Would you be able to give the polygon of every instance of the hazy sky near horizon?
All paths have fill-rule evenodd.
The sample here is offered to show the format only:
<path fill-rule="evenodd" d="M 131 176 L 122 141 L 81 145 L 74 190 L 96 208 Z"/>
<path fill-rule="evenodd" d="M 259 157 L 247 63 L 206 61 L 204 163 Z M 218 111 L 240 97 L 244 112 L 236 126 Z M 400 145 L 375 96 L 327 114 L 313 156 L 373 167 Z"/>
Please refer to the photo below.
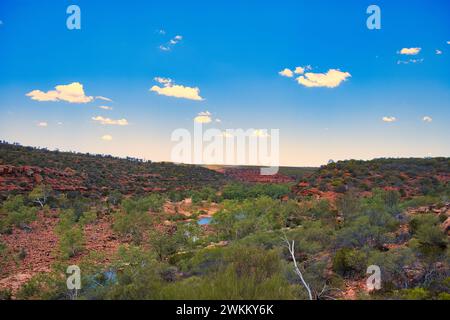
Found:
<path fill-rule="evenodd" d="M 192 130 L 194 120 L 206 122 L 204 126 L 222 130 L 235 128 L 280 129 L 280 161 L 282 165 L 314 166 L 326 163 L 330 159 L 369 159 L 377 157 L 450 156 L 450 2 L 436 0 L 354 1 L 176 1 L 24 1 L 2 0 L 0 4 L 0 139 L 21 144 L 76 151 L 138 157 L 157 161 L 170 160 L 171 134 L 177 127 Z M 366 7 L 376 3 L 381 9 L 381 30 L 368 30 Z M 81 30 L 68 30 L 66 9 L 73 3 L 81 8 Z"/>

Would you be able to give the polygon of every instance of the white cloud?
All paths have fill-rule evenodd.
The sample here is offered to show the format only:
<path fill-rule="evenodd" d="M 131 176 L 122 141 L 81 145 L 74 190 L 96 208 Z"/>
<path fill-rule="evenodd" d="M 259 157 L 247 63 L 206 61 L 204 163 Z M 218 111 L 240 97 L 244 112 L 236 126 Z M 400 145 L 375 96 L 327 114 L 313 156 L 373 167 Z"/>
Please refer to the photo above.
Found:
<path fill-rule="evenodd" d="M 156 92 L 160 95 L 163 95 L 172 97 L 181 98 L 200 101 L 204 100 L 200 95 L 200 89 L 197 87 L 189 87 L 181 85 L 175 85 L 173 81 L 168 78 L 157 77 L 153 80 L 163 85 L 162 87 L 155 85 L 151 87 L 150 91 Z"/>
<path fill-rule="evenodd" d="M 109 106 L 101 105 L 103 106 L 99 106 L 100 109 L 107 110 L 112 110 L 113 108 Z"/>
<path fill-rule="evenodd" d="M 208 111 L 203 111 L 205 112 L 200 112 L 194 119 L 195 122 L 200 123 L 210 123 L 212 120 L 212 114 Z"/>
<path fill-rule="evenodd" d="M 420 59 L 415 59 L 403 60 L 399 60 L 398 59 L 397 64 L 416 64 L 421 63 L 425 60 L 422 58 Z"/>
<path fill-rule="evenodd" d="M 40 90 L 34 90 L 26 94 L 26 96 L 30 96 L 32 100 L 41 101 L 65 101 L 71 103 L 88 103 L 95 99 L 91 96 L 86 96 L 84 92 L 83 85 L 77 82 L 72 83 L 67 85 L 57 85 L 54 90 L 44 92 Z"/>
<path fill-rule="evenodd" d="M 92 121 L 93 120 L 102 124 L 103 125 L 113 125 L 124 126 L 128 125 L 128 121 L 125 119 L 120 119 L 116 120 L 108 118 L 105 118 L 101 116 L 95 116 L 97 117 L 92 117 Z"/>
<path fill-rule="evenodd" d="M 399 53 L 403 55 L 416 55 L 420 53 L 421 49 L 420 47 L 415 47 L 411 48 L 402 48 Z"/>
<path fill-rule="evenodd" d="M 382 119 L 382 121 L 387 122 L 395 122 L 397 121 L 396 117 L 390 116 L 384 116 Z"/>
<path fill-rule="evenodd" d="M 450 45 L 450 41 L 446 41 L 448 42 L 446 43 Z"/>
<path fill-rule="evenodd" d="M 286 68 L 285 69 L 279 72 L 279 75 L 286 77 L 293 77 L 293 73 L 294 75 L 293 71 L 289 70 L 291 69 Z"/>
<path fill-rule="evenodd" d="M 294 73 L 297 74 L 302 74 L 306 71 L 312 70 L 312 67 L 309 65 L 308 65 L 304 67 L 300 67 L 300 66 L 295 68 Z"/>
<path fill-rule="evenodd" d="M 442 51 L 438 49 L 437 48 L 435 52 L 437 56 L 438 55 L 441 55 L 442 53 Z"/>
<path fill-rule="evenodd" d="M 180 35 L 176 35 L 174 38 L 169 41 L 171 45 L 175 45 L 176 44 L 184 38 Z"/>
<path fill-rule="evenodd" d="M 102 140 L 107 141 L 111 141 L 113 138 L 111 135 L 107 134 L 105 136 L 104 134 L 101 138 Z"/>
<path fill-rule="evenodd" d="M 294 71 L 296 75 L 297 74 L 303 74 L 305 72 L 305 68 L 301 67 L 296 67 Z"/>
<path fill-rule="evenodd" d="M 305 73 L 304 75 L 297 78 L 297 82 L 302 85 L 308 87 L 324 87 L 333 88 L 337 87 L 344 81 L 352 75 L 347 72 L 343 72 L 337 69 L 331 69 L 324 73 Z"/>
<path fill-rule="evenodd" d="M 218 118 L 214 120 L 218 123 L 221 123 L 222 121 L 222 120 Z"/>
<path fill-rule="evenodd" d="M 159 83 L 162 84 L 171 84 L 173 82 L 170 78 L 156 77 L 155 76 L 154 80 Z"/>
<path fill-rule="evenodd" d="M 174 46 L 180 42 L 183 38 L 183 36 L 179 35 L 177 35 L 171 39 L 165 44 L 159 46 L 159 49 L 163 51 L 170 51 L 172 48 Z"/>
<path fill-rule="evenodd" d="M 170 51 L 171 50 L 170 47 L 162 45 L 160 45 L 159 48 L 160 50 L 165 51 Z"/>
<path fill-rule="evenodd" d="M 105 101 L 112 102 L 112 99 L 102 96 L 96 96 L 96 100 L 97 99 Z"/>
<path fill-rule="evenodd" d="M 433 121 L 432 117 L 428 116 L 424 116 L 422 120 L 425 122 L 428 122 L 429 123 Z"/>
<path fill-rule="evenodd" d="M 161 29 L 157 31 L 159 32 L 158 33 L 162 35 L 165 35 L 166 33 L 166 31 L 162 29 Z"/>
<path fill-rule="evenodd" d="M 48 125 L 48 123 L 44 121 L 43 122 L 39 122 L 37 125 L 37 126 L 42 127 L 47 127 Z"/>

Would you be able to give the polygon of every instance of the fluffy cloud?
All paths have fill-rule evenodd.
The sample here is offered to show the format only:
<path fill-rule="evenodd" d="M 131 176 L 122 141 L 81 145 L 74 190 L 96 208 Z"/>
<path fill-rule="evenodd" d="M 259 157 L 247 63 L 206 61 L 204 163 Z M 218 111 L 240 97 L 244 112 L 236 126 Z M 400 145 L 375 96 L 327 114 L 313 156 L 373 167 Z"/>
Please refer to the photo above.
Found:
<path fill-rule="evenodd" d="M 163 95 L 172 97 L 181 98 L 200 101 L 204 100 L 200 95 L 200 89 L 197 87 L 188 87 L 181 85 L 175 85 L 171 79 L 167 78 L 156 77 L 154 80 L 163 86 L 159 86 L 155 85 L 151 87 L 150 91 L 156 92 L 160 95 Z"/>
<path fill-rule="evenodd" d="M 429 123 L 433 121 L 432 117 L 428 116 L 424 116 L 422 120 L 425 122 L 428 122 Z"/>
<path fill-rule="evenodd" d="M 412 48 L 402 48 L 399 53 L 403 55 L 416 55 L 420 53 L 421 49 L 420 47 L 416 47 Z"/>
<path fill-rule="evenodd" d="M 297 78 L 298 83 L 304 86 L 309 87 L 324 87 L 333 88 L 337 87 L 344 81 L 352 75 L 347 72 L 343 72 L 337 69 L 331 69 L 324 73 L 313 73 L 309 72 Z"/>
<path fill-rule="evenodd" d="M 304 67 L 296 67 L 294 73 L 297 74 L 302 74 L 306 71 L 312 70 L 312 67 L 309 65 L 308 65 Z"/>
<path fill-rule="evenodd" d="M 37 126 L 42 127 L 47 127 L 48 125 L 48 123 L 46 122 L 39 122 L 37 125 Z"/>
<path fill-rule="evenodd" d="M 105 136 L 104 134 L 101 138 L 102 140 L 107 141 L 111 141 L 113 139 L 111 135 L 107 134 Z"/>
<path fill-rule="evenodd" d="M 442 53 L 442 51 L 438 49 L 437 48 L 435 52 L 437 56 L 438 55 L 441 55 Z"/>
<path fill-rule="evenodd" d="M 103 125 L 113 125 L 124 126 L 128 125 L 128 121 L 125 119 L 120 119 L 116 120 L 108 118 L 105 118 L 101 116 L 95 116 L 97 117 L 92 117 L 92 121 L 93 120 L 102 124 Z"/>
<path fill-rule="evenodd" d="M 393 122 L 397 121 L 396 117 L 390 116 L 385 116 L 381 119 L 385 122 Z"/>
<path fill-rule="evenodd" d="M 91 96 L 86 96 L 84 92 L 83 85 L 77 82 L 72 83 L 67 85 L 59 85 L 55 87 L 55 90 L 51 90 L 46 92 L 39 90 L 34 90 L 26 94 L 28 96 L 32 99 L 38 101 L 65 101 L 71 103 L 88 103 L 95 99 Z"/>
<path fill-rule="evenodd" d="M 448 42 L 446 43 L 450 45 L 450 41 L 446 41 Z"/>
<path fill-rule="evenodd" d="M 286 77 L 293 77 L 294 73 L 290 69 L 286 68 L 285 69 L 279 72 L 279 75 Z"/>
<path fill-rule="evenodd" d="M 212 114 L 208 111 L 204 111 L 206 112 L 200 112 L 194 119 L 195 122 L 200 123 L 210 123 L 212 120 Z"/>
<path fill-rule="evenodd" d="M 100 109 L 107 110 L 112 110 L 113 108 L 109 106 L 101 105 L 103 106 L 99 106 Z"/>
<path fill-rule="evenodd" d="M 294 71 L 288 68 L 286 68 L 278 73 L 280 74 L 280 75 L 285 77 L 289 77 L 290 78 L 294 76 L 294 74 L 304 74 L 304 72 L 312 69 L 310 65 L 303 67 L 299 66 L 294 69 Z"/>

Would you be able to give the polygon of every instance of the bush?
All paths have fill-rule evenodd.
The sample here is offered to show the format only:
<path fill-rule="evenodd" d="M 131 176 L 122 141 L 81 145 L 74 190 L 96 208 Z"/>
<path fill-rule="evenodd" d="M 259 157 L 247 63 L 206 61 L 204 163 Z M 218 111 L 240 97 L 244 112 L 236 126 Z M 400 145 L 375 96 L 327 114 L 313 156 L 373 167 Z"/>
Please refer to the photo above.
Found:
<path fill-rule="evenodd" d="M 249 246 L 238 246 L 221 250 L 226 254 L 223 256 L 224 262 L 218 269 L 212 269 L 210 273 L 202 277 L 192 277 L 185 280 L 170 284 L 163 289 L 161 294 L 163 299 L 247 299 L 251 300 L 256 299 L 293 299 L 297 297 L 296 293 L 300 288 L 289 285 L 284 275 L 284 270 L 282 260 L 280 254 L 277 250 L 265 250 L 261 248 Z"/>
<path fill-rule="evenodd" d="M 158 196 L 152 196 L 136 200 L 127 199 L 122 202 L 122 209 L 114 215 L 114 219 L 113 230 L 124 236 L 130 235 L 132 237 L 134 244 L 139 244 L 143 238 L 143 232 L 151 226 L 152 220 L 150 216 L 149 209 L 156 210 L 162 206 L 162 199 Z"/>
<path fill-rule="evenodd" d="M 407 300 L 425 300 L 430 298 L 430 292 L 423 288 L 417 287 L 418 288 L 400 290 L 402 291 L 399 292 L 401 298 Z"/>
<path fill-rule="evenodd" d="M 75 256 L 83 250 L 84 242 L 84 238 L 83 231 L 81 227 L 76 225 L 68 229 L 63 231 L 60 235 L 59 244 L 59 249 L 61 254 L 63 258 L 67 259 Z"/>
<path fill-rule="evenodd" d="M 351 277 L 357 278 L 363 276 L 366 270 L 367 266 L 367 257 L 365 253 L 359 250 L 347 248 L 343 248 L 338 250 L 333 258 L 332 265 L 333 271 L 344 277 Z"/>
<path fill-rule="evenodd" d="M 6 200 L 3 204 L 0 211 L 5 217 L 0 219 L 0 233 L 7 233 L 11 231 L 12 226 L 21 227 L 35 220 L 36 218 L 36 208 L 29 207 L 25 206 L 24 199 L 22 195 L 17 195 Z"/>
<path fill-rule="evenodd" d="M 411 231 L 414 235 L 417 240 L 419 250 L 424 254 L 429 257 L 437 255 L 444 252 L 447 247 L 448 243 L 447 237 L 439 225 L 440 221 L 439 217 L 432 214 L 428 214 L 415 217 L 410 221 L 410 227 Z"/>
<path fill-rule="evenodd" d="M 12 291 L 9 289 L 0 289 L 0 301 L 5 300 L 12 300 Z"/>

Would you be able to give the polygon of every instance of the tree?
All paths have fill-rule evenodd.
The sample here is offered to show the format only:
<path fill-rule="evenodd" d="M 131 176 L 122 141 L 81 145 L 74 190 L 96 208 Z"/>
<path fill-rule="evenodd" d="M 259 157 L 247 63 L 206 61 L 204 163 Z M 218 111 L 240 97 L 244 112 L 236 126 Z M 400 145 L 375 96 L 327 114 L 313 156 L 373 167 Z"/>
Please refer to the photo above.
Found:
<path fill-rule="evenodd" d="M 292 260 L 294 264 L 294 272 L 297 274 L 301 281 L 308 294 L 309 300 L 313 300 L 312 293 L 309 285 L 305 280 L 303 276 L 302 272 L 299 267 L 295 256 L 295 241 L 290 242 L 285 235 L 284 241 L 286 245 L 291 256 Z"/>
<path fill-rule="evenodd" d="M 171 234 L 168 230 L 155 228 L 148 233 L 148 240 L 151 247 L 156 253 L 160 261 L 164 260 L 171 255 L 175 253 L 179 247 L 181 243 L 181 236 L 179 232 Z"/>
<path fill-rule="evenodd" d="M 151 196 L 150 197 L 139 199 L 138 200 L 128 199 L 122 201 L 122 209 L 114 215 L 114 219 L 113 230 L 124 236 L 130 235 L 132 238 L 134 243 L 139 244 L 142 240 L 144 231 L 151 227 L 152 221 L 149 211 L 150 208 L 157 210 L 162 205 L 160 198 L 155 198 Z"/>
<path fill-rule="evenodd" d="M 83 250 L 84 243 L 84 239 L 83 230 L 80 225 L 75 225 L 68 229 L 63 231 L 60 235 L 59 244 L 59 248 L 63 258 L 70 258 L 75 256 Z"/>
<path fill-rule="evenodd" d="M 48 198 L 50 195 L 52 190 L 51 187 L 44 184 L 39 184 L 30 192 L 29 197 L 33 202 L 38 204 L 43 208 L 46 203 Z"/>

